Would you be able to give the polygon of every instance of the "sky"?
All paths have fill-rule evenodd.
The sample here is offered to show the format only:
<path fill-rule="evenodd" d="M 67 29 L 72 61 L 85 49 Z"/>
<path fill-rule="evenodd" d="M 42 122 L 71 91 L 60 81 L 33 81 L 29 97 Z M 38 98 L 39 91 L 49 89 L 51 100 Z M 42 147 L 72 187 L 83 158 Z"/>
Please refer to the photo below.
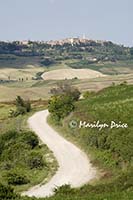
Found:
<path fill-rule="evenodd" d="M 87 38 L 91 39 L 102 40 L 109 40 L 119 44 L 122 44 L 126 46 L 133 46 L 133 0 L 0 0 L 0 40 L 10 40 L 8 41 L 17 40 L 45 40 L 43 41 L 60 39 L 72 37 L 82 37 L 84 33 Z"/>

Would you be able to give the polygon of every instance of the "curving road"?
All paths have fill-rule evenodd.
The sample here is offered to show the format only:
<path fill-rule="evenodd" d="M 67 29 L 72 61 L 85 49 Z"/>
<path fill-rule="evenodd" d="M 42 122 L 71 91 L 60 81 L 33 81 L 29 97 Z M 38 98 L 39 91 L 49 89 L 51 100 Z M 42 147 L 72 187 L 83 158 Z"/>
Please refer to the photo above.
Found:
<path fill-rule="evenodd" d="M 44 110 L 36 113 L 31 117 L 29 118 L 28 122 L 30 127 L 38 136 L 53 152 L 58 162 L 59 166 L 58 170 L 54 176 L 53 176 L 49 182 L 44 185 L 38 185 L 30 189 L 22 194 L 23 195 L 39 197 L 44 197 L 53 195 L 53 189 L 58 186 L 61 186 L 65 184 L 69 184 L 73 187 L 79 187 L 88 182 L 95 177 L 96 173 L 95 169 L 93 168 L 92 167 L 85 153 L 81 151 L 81 150 L 71 143 L 58 134 L 58 133 L 49 126 L 47 122 L 47 117 L 49 113 L 48 110 Z"/>

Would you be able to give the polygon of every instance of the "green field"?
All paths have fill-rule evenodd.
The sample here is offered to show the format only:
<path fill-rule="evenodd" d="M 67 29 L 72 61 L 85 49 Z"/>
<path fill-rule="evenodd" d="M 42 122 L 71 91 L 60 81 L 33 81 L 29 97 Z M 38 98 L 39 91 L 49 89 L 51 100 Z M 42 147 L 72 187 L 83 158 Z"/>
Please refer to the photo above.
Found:
<path fill-rule="evenodd" d="M 78 60 L 74 62 L 69 62 L 67 63 L 69 67 L 71 67 L 75 69 L 79 69 L 86 68 L 98 71 L 104 74 L 110 75 L 127 74 L 133 73 L 133 60 L 118 61 L 114 62 L 110 62 L 106 61 L 107 62 L 102 61 L 98 63 L 91 64 L 90 65 L 88 61 L 82 61 Z"/>
<path fill-rule="evenodd" d="M 87 98 L 76 103 L 76 107 L 73 113 L 67 117 L 62 121 L 62 125 L 55 125 L 55 123 L 52 119 L 49 119 L 49 123 L 53 125 L 53 127 L 65 137 L 77 145 L 81 148 L 87 153 L 93 164 L 97 169 L 98 173 L 98 180 L 94 180 L 91 185 L 87 185 L 76 191 L 73 190 L 68 193 L 67 192 L 67 188 L 64 188 L 64 192 L 61 192 L 61 188 L 57 196 L 50 199 L 59 199 L 63 198 L 74 199 L 96 199 L 119 200 L 124 199 L 122 200 L 132 199 L 133 197 L 132 188 L 133 190 L 133 173 L 132 169 L 133 159 L 133 145 L 132 147 L 133 139 L 132 135 L 133 129 L 133 86 L 120 85 L 118 86 L 112 86 L 101 91 Z M 79 124 L 80 121 L 85 121 L 91 123 L 100 120 L 101 123 L 105 123 L 110 124 L 111 121 L 126 123 L 128 124 L 128 129 L 118 128 L 104 128 L 100 131 L 96 128 L 71 128 L 70 123 L 73 119 Z"/>

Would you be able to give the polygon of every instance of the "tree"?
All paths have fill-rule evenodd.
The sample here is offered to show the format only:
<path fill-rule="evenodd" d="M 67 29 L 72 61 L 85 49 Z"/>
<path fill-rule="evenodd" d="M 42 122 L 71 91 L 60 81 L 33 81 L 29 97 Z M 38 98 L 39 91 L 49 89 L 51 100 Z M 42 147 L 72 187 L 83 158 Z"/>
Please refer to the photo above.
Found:
<path fill-rule="evenodd" d="M 20 107 L 24 107 L 24 100 L 19 96 L 17 96 L 16 101 L 16 103 L 15 103 L 17 107 L 22 106 Z"/>
<path fill-rule="evenodd" d="M 130 54 L 133 55 L 133 47 L 131 48 L 130 49 Z"/>
<path fill-rule="evenodd" d="M 50 58 L 46 58 L 42 60 L 41 63 L 43 65 L 47 66 L 47 67 L 55 63 L 55 61 Z"/>
<path fill-rule="evenodd" d="M 70 112 L 74 110 L 74 106 L 72 97 L 65 95 L 59 95 L 57 96 L 58 95 L 51 97 L 50 101 L 49 102 L 48 109 L 51 114 L 52 112 L 52 114 L 57 121 L 61 120 L 63 118 L 69 114 Z"/>
<path fill-rule="evenodd" d="M 81 93 L 80 92 L 78 89 L 70 85 L 72 84 L 67 80 L 64 81 L 59 83 L 58 83 L 56 88 L 51 89 L 51 93 L 54 95 L 63 95 L 61 94 L 68 96 L 69 96 L 74 100 L 72 101 L 77 101 L 79 98 Z"/>
<path fill-rule="evenodd" d="M 65 81 L 61 82 L 58 83 L 56 88 L 53 88 L 51 91 L 51 92 L 53 95 L 49 101 L 49 103 L 48 107 L 49 111 L 57 121 L 59 121 L 69 114 L 71 112 L 74 110 L 74 102 L 78 100 L 80 96 L 80 93 L 78 89 L 71 86 L 70 81 L 69 83 L 66 79 Z"/>
<path fill-rule="evenodd" d="M 15 103 L 16 107 L 16 111 L 12 110 L 10 110 L 10 116 L 15 116 L 15 117 L 19 115 L 22 115 L 26 113 L 31 111 L 31 104 L 29 100 L 25 101 L 24 100 L 22 97 L 18 96 L 17 97 Z"/>

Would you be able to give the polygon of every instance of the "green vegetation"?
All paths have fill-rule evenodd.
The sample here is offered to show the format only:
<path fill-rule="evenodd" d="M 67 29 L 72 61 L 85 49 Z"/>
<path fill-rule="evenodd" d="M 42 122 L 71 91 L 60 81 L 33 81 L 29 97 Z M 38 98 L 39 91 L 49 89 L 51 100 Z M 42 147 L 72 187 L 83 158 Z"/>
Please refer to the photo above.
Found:
<path fill-rule="evenodd" d="M 91 96 L 95 95 L 95 92 L 93 91 L 87 91 L 83 93 L 83 98 L 86 99 L 90 98 Z"/>
<path fill-rule="evenodd" d="M 13 194 L 13 190 L 8 187 L 9 184 L 16 192 L 26 190 L 30 187 L 42 182 L 46 182 L 55 172 L 57 168 L 57 164 L 54 158 L 52 153 L 46 145 L 41 145 L 39 140 L 37 136 L 33 132 L 29 131 L 27 124 L 27 119 L 35 112 L 39 110 L 45 109 L 47 105 L 47 102 L 41 100 L 39 101 L 32 102 L 32 111 L 24 115 L 20 115 L 15 117 L 10 117 L 10 108 L 15 109 L 15 103 L 4 103 L 0 104 L 0 162 L 0 183 L 4 184 L 0 187 L 0 191 L 1 189 L 0 195 L 3 195 L 7 188 L 9 188 L 9 193 Z M 22 98 L 18 98 L 24 102 L 26 102 Z M 5 194 L 5 199 L 9 194 L 7 192 L 7 196 Z"/>
<path fill-rule="evenodd" d="M 1 182 L 6 184 L 8 183 L 9 185 L 18 186 L 25 185 L 25 188 L 29 187 L 30 185 L 34 185 L 38 183 L 38 177 L 39 177 L 43 180 L 44 177 L 45 179 L 50 169 L 50 163 L 46 162 L 45 158 L 47 154 L 47 147 L 43 145 L 44 146 L 39 146 L 39 142 L 37 136 L 33 133 L 29 131 L 27 132 L 19 131 L 21 132 L 12 131 L 10 131 L 0 135 L 0 172 Z M 17 189 L 20 190 L 19 186 Z M 43 178 L 41 177 L 43 174 Z"/>
<path fill-rule="evenodd" d="M 74 199 L 85 199 L 90 200 L 92 199 L 97 200 L 101 199 L 114 200 L 118 199 L 119 200 L 123 199 L 124 200 L 132 199 L 133 197 L 132 188 L 133 190 L 133 170 L 132 166 L 133 150 L 133 145 L 132 147 L 133 139 L 132 135 L 133 129 L 133 122 L 132 118 L 133 114 L 133 86 L 131 85 L 129 86 L 124 83 L 117 86 L 112 86 L 101 91 L 96 94 L 91 95 L 87 95 L 85 99 L 78 101 L 75 105 L 75 109 L 73 113 L 64 119 L 60 125 L 56 126 L 52 118 L 48 120 L 60 133 L 64 133 L 64 136 L 75 143 L 79 146 L 88 154 L 91 159 L 93 165 L 97 166 L 101 172 L 101 178 L 90 185 L 83 186 L 83 187 L 77 190 L 71 189 L 71 193 L 68 187 L 59 189 L 57 196 L 50 198 L 53 199 L 59 199 L 63 198 Z M 102 123 L 110 124 L 111 121 L 126 123 L 128 124 L 128 128 L 104 128 L 100 131 L 96 128 L 73 128 L 69 125 L 72 120 L 76 120 L 79 125 L 79 121 L 85 121 L 89 123 L 93 123 L 99 120 L 101 124 Z"/>
<path fill-rule="evenodd" d="M 2 200 L 13 199 L 11 200 L 18 198 L 18 195 L 15 194 L 13 188 L 9 186 L 7 186 L 0 184 L 0 199 Z"/>
<path fill-rule="evenodd" d="M 19 115 L 23 115 L 30 112 L 31 110 L 31 104 L 29 100 L 25 101 L 22 97 L 18 96 L 17 97 L 15 102 L 16 108 L 15 112 L 14 110 L 10 110 L 10 115 L 13 117 L 15 117 Z"/>
<path fill-rule="evenodd" d="M 52 113 L 53 118 L 57 121 L 59 121 L 66 116 L 75 109 L 74 108 L 74 107 L 72 98 L 69 96 L 63 95 L 61 96 L 55 96 L 51 97 L 51 100 L 50 98 L 48 109 L 50 113 Z"/>
<path fill-rule="evenodd" d="M 126 62 L 132 63 L 133 56 L 132 55 L 132 48 L 126 47 L 119 45 L 113 43 L 109 41 L 105 42 L 101 42 L 91 41 L 86 40 L 86 42 L 77 42 L 73 47 L 71 44 L 67 43 L 60 45 L 52 45 L 48 44 L 29 41 L 26 46 L 17 41 L 10 43 L 0 42 L 0 68 L 11 68 L 24 69 L 30 65 L 43 67 L 42 68 L 41 72 L 44 68 L 46 70 L 54 66 L 62 65 L 62 63 L 66 63 L 69 66 L 75 68 L 90 68 L 102 71 L 106 74 L 116 74 L 117 72 L 116 67 L 124 63 L 126 67 Z M 109 72 L 103 68 L 108 68 L 108 64 L 110 68 L 114 68 L 109 70 Z M 130 67 L 127 66 L 130 70 Z M 118 73 L 120 73 L 120 69 L 119 71 Z"/>
<path fill-rule="evenodd" d="M 17 200 L 34 200 L 37 198 L 20 197 L 16 192 L 22 191 L 47 179 L 48 180 L 54 173 L 57 168 L 57 164 L 54 159 L 52 154 L 45 145 L 41 145 L 35 134 L 29 131 L 27 124 L 27 119 L 36 111 L 46 109 L 48 102 L 43 100 L 48 98 L 53 95 L 49 102 L 49 109 L 53 115 L 49 120 L 52 125 L 68 139 L 72 141 L 83 149 L 89 156 L 92 162 L 100 171 L 100 179 L 84 186 L 78 189 L 73 189 L 68 185 L 55 189 L 55 196 L 41 199 L 58 200 L 66 199 L 71 200 L 133 200 L 133 167 L 133 146 L 132 148 L 133 139 L 132 135 L 133 129 L 133 86 L 124 84 L 114 86 L 123 81 L 127 81 L 127 83 L 133 83 L 132 75 L 130 75 L 133 71 L 133 49 L 108 42 L 101 42 L 89 41 L 85 43 L 80 42 L 73 46 L 69 44 L 57 45 L 54 46 L 46 44 L 29 41 L 26 46 L 17 42 L 10 43 L 0 42 L 0 102 L 0 120 L 0 200 L 12 199 Z M 74 68 L 86 68 L 95 70 L 111 76 L 89 80 L 79 80 L 77 79 L 71 80 L 69 85 L 63 85 L 62 82 L 50 81 L 43 81 L 41 77 L 43 72 L 50 70 L 69 67 Z M 100 122 L 109 124 L 112 120 L 118 123 L 120 122 L 129 124 L 127 129 L 119 128 L 115 128 L 111 129 L 107 128 L 101 130 L 88 128 L 71 128 L 70 123 L 74 119 L 76 122 L 85 121 L 92 123 L 99 120 Z M 103 88 L 112 85 L 112 86 L 97 93 L 91 92 L 84 92 L 84 99 L 78 101 L 80 93 L 74 88 L 69 86 L 77 86 L 81 91 L 92 90 L 98 91 Z M 23 99 L 32 99 L 31 105 Z M 14 101 L 14 96 L 22 96 L 23 98 L 18 97 L 16 103 Z M 15 117 L 11 117 L 10 110 L 13 110 Z M 57 87 L 53 88 L 57 83 Z M 37 100 L 39 98 L 43 99 Z"/>
<path fill-rule="evenodd" d="M 75 42 L 75 45 L 72 46 L 71 44 L 66 42 L 66 43 L 60 45 L 58 44 L 54 45 L 54 46 L 49 44 L 30 41 L 29 40 L 27 44 L 22 44 L 18 41 L 15 41 L 11 43 L 0 42 L 0 54 L 8 54 L 8 60 L 13 61 L 17 59 L 17 56 L 26 56 L 24 57 L 31 56 L 29 57 L 35 56 L 39 57 L 40 56 L 42 60 L 44 59 L 44 60 L 48 58 L 51 57 L 58 61 L 64 59 L 79 59 L 84 58 L 84 55 L 87 54 L 95 56 L 98 60 L 109 60 L 111 61 L 127 59 L 132 57 L 132 48 L 121 46 L 123 45 L 118 45 L 111 42 L 110 41 L 100 42 L 90 40 L 86 40 L 86 42 Z M 0 58 L 1 61 L 4 58 Z M 11 56 L 9 55 L 13 55 L 13 57 Z M 45 55 L 45 59 L 44 58 L 44 57 Z"/>
<path fill-rule="evenodd" d="M 73 113 L 69 116 L 63 119 L 62 120 L 62 125 L 55 126 L 60 132 L 64 133 L 64 136 L 71 140 L 78 145 L 91 156 L 92 163 L 97 167 L 102 169 L 101 178 L 90 185 L 90 183 L 78 189 L 71 189 L 69 185 L 63 186 L 55 190 L 56 193 L 55 196 L 48 198 L 42 198 L 42 200 L 60 200 L 64 199 L 75 200 L 101 200 L 105 199 L 110 200 L 129 200 L 133 199 L 133 191 L 132 193 L 133 186 L 132 159 L 133 155 L 132 154 L 133 150 L 132 143 L 133 139 L 132 136 L 133 126 L 132 119 L 133 111 L 132 107 L 133 95 L 133 85 L 126 85 L 125 83 L 117 86 L 112 86 L 103 90 L 96 94 L 86 96 L 86 99 L 81 100 L 75 103 L 75 109 Z M 75 128 L 71 128 L 69 125 L 70 121 L 74 119 L 77 121 L 84 120 L 88 122 L 93 122 L 99 119 L 102 122 L 108 123 L 112 120 L 117 121 L 121 121 L 127 123 L 129 127 L 126 129 L 115 129 L 115 128 L 111 130 L 107 128 L 100 131 L 96 129 L 82 128 L 81 129 Z M 1 185 L 0 187 L 1 195 L 5 194 L 5 196 L 0 199 L 11 199 L 11 195 L 15 200 L 35 200 L 36 198 L 21 197 L 16 195 L 13 191 L 9 186 Z M 11 172 L 11 178 L 16 182 L 16 179 L 14 180 L 14 175 L 17 179 L 17 182 L 20 181 L 24 182 L 26 177 L 21 175 L 19 170 L 19 175 L 16 171 L 13 175 Z M 28 165 L 30 171 L 35 169 Z M 31 148 L 32 152 L 38 146 Z M 21 134 L 18 134 L 21 139 L 23 138 Z M 38 160 L 34 162 L 38 165 Z M 53 123 L 53 117 L 51 122 L 51 118 L 50 120 L 51 123 Z M 30 145 L 26 143 L 26 145 L 31 147 Z"/>
<path fill-rule="evenodd" d="M 71 112 L 74 110 L 74 102 L 78 100 L 80 96 L 80 91 L 79 93 L 78 89 L 71 87 L 69 83 L 65 81 L 65 82 L 60 83 L 57 88 L 54 88 L 50 91 L 54 94 L 49 101 L 48 109 L 49 111 L 52 115 L 54 120 L 56 120 L 58 122 L 66 116 Z"/>
<path fill-rule="evenodd" d="M 86 59 L 84 60 L 79 60 L 74 62 L 70 62 L 66 63 L 69 67 L 76 69 L 83 69 L 85 68 L 95 70 L 100 72 L 104 74 L 113 75 L 124 74 L 128 74 L 132 72 L 133 68 L 133 61 L 131 60 L 118 60 L 114 62 L 101 60 L 102 61 L 95 62 L 91 62 L 91 63 Z"/>

